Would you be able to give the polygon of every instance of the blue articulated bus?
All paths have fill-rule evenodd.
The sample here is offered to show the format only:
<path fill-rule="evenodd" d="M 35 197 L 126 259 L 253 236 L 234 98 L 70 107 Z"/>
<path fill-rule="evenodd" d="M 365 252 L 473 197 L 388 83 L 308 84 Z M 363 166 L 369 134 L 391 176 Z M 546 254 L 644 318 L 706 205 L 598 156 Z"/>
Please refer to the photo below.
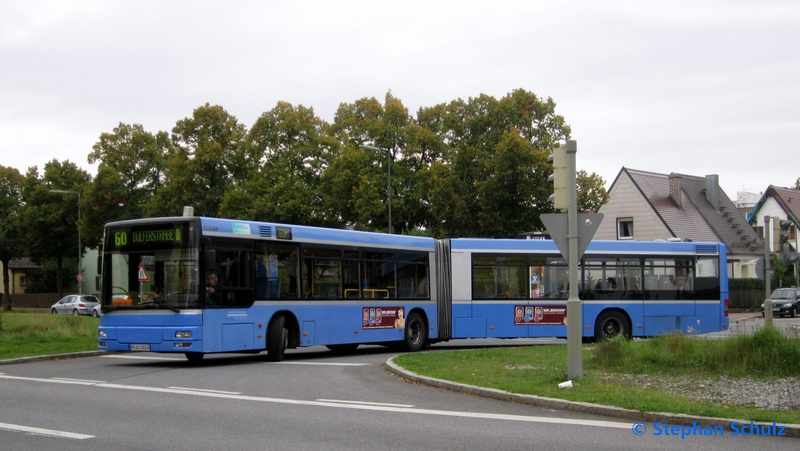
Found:
<path fill-rule="evenodd" d="M 206 353 L 267 352 L 268 360 L 282 361 L 286 349 L 323 345 L 334 351 L 352 350 L 361 344 L 399 344 L 414 352 L 431 343 L 464 338 L 566 337 L 567 264 L 552 241 L 505 239 L 434 239 L 430 238 L 248 221 L 187 216 L 119 221 L 106 225 L 102 264 L 102 315 L 98 335 L 100 350 L 184 353 L 190 361 L 201 360 Z M 724 245 L 717 243 L 594 241 L 581 259 L 580 296 L 583 301 L 583 334 L 586 339 L 607 339 L 617 335 L 642 337 L 674 332 L 705 333 L 728 328 L 726 255 Z"/>

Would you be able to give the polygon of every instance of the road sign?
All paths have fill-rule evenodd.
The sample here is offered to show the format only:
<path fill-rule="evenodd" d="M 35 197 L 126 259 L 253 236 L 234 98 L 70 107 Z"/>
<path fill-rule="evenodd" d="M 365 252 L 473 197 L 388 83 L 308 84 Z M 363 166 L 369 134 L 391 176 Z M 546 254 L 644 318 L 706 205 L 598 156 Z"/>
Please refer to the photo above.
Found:
<path fill-rule="evenodd" d="M 143 263 L 140 263 L 139 267 L 138 268 L 138 280 L 141 282 L 146 282 L 150 281 L 149 275 L 148 275 Z"/>
<path fill-rule="evenodd" d="M 79 274 L 76 276 L 76 280 L 79 282 L 81 282 L 85 279 L 84 278 L 83 274 Z"/>
<path fill-rule="evenodd" d="M 554 214 L 541 214 L 540 218 L 565 259 L 569 259 L 567 231 L 568 233 L 568 213 Z M 591 241 L 603 218 L 603 214 L 597 213 L 578 213 L 578 258 L 581 258 Z"/>

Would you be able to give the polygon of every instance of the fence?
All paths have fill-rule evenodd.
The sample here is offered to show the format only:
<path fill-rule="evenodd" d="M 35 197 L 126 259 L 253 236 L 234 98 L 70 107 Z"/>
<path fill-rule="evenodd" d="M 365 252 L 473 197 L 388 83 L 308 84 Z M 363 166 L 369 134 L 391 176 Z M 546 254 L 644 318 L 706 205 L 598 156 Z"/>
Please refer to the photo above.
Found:
<path fill-rule="evenodd" d="M 12 302 L 11 304 L 12 308 L 48 308 L 53 304 L 57 302 L 60 298 L 57 293 L 38 293 L 36 294 L 16 294 L 10 295 Z M 6 301 L 4 295 L 0 292 L 0 303 L 5 307 Z"/>
<path fill-rule="evenodd" d="M 729 293 L 729 307 L 733 309 L 756 309 L 760 310 L 761 305 L 765 299 L 765 293 L 764 289 L 731 289 Z"/>

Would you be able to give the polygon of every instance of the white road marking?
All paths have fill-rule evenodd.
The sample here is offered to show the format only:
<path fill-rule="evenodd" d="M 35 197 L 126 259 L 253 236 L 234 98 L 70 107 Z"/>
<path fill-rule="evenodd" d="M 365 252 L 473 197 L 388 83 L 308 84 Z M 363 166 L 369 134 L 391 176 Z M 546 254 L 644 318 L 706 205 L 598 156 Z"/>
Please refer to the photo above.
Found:
<path fill-rule="evenodd" d="M 298 400 L 293 399 L 262 397 L 180 389 L 116 384 L 108 383 L 99 383 L 94 385 L 101 388 L 108 388 L 120 390 L 128 390 L 157 393 L 166 393 L 255 402 L 262 402 L 305 406 L 330 407 L 348 409 L 400 413 L 429 415 L 478 419 L 487 419 L 536 423 L 589 426 L 622 429 L 630 429 L 632 423 L 597 420 L 587 420 L 564 418 L 556 418 L 507 414 L 499 414 L 476 412 L 467 412 L 412 408 L 383 405 L 351 404 L 339 402 Z M 54 383 L 89 385 L 84 382 L 0 375 L 0 379 Z"/>
<path fill-rule="evenodd" d="M 39 435 L 62 438 L 78 439 L 80 440 L 92 438 L 95 436 L 90 435 L 54 430 L 31 427 L 4 423 L 0 423 L 0 429 L 18 432 L 23 432 L 31 434 Z"/>
<path fill-rule="evenodd" d="M 325 399 L 317 399 L 316 401 L 322 402 L 343 403 L 347 404 L 364 405 L 381 406 L 400 407 L 404 407 L 409 408 L 416 407 L 413 405 L 400 404 L 382 403 L 373 402 L 357 401 L 339 400 Z"/>
<path fill-rule="evenodd" d="M 93 384 L 102 383 L 106 381 L 90 380 L 81 379 L 67 378 L 53 378 L 51 379 L 57 380 L 73 382 L 85 382 L 91 384 Z"/>
<path fill-rule="evenodd" d="M 171 386 L 167 388 L 178 390 L 195 391 L 199 392 L 212 393 L 226 394 L 233 395 L 239 395 L 241 392 L 234 392 L 215 390 L 201 389 L 197 388 L 179 387 Z"/>

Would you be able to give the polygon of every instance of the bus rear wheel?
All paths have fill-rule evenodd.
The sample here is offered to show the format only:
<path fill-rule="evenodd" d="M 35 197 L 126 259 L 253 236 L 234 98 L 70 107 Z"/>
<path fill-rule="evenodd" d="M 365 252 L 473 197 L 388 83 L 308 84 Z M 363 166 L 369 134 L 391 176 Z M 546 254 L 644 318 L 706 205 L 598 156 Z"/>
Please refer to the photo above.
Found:
<path fill-rule="evenodd" d="M 608 341 L 620 335 L 628 339 L 631 339 L 631 326 L 628 320 L 622 313 L 615 311 L 607 311 L 600 315 L 597 320 L 595 327 L 595 337 L 597 341 Z"/>
<path fill-rule="evenodd" d="M 415 352 L 420 351 L 424 347 L 427 340 L 427 327 L 423 318 L 417 313 L 411 312 L 405 322 L 404 343 L 408 352 Z"/>
<path fill-rule="evenodd" d="M 284 360 L 284 353 L 288 345 L 288 331 L 285 326 L 285 318 L 279 314 L 271 320 L 268 328 L 267 341 L 267 361 L 278 362 Z"/>

